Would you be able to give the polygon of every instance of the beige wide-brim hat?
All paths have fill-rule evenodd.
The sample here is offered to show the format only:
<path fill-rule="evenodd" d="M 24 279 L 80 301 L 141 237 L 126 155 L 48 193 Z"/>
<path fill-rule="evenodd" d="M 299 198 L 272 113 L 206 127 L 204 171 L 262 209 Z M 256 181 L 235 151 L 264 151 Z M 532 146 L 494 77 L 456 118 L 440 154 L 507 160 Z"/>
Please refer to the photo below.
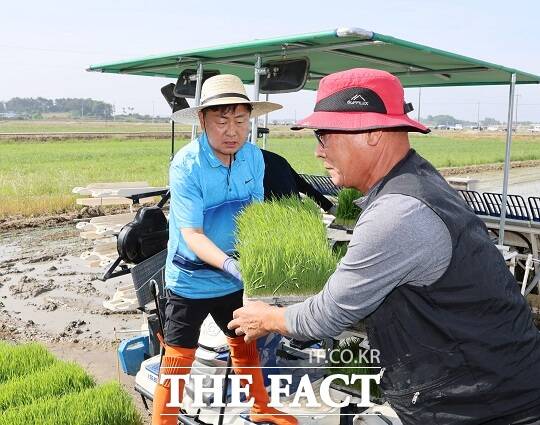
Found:
<path fill-rule="evenodd" d="M 183 124 L 199 124 L 198 112 L 206 107 L 233 104 L 250 104 L 252 107 L 251 117 L 257 117 L 282 108 L 282 105 L 276 103 L 264 101 L 251 101 L 246 93 L 244 85 L 238 76 L 226 74 L 209 77 L 202 85 L 200 102 L 199 106 L 184 109 L 173 113 L 172 118 L 175 122 Z"/>

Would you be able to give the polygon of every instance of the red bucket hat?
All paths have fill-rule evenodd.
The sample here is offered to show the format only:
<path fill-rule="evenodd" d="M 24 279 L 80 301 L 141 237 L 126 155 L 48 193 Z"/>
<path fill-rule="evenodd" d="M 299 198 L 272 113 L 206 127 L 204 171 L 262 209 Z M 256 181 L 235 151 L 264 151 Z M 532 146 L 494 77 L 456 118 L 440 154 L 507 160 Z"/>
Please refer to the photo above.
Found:
<path fill-rule="evenodd" d="M 358 68 L 331 74 L 325 77 L 320 81 L 314 113 L 297 123 L 292 129 L 297 130 L 305 128 L 328 130 L 352 131 L 391 128 L 401 128 L 405 131 L 425 133 L 430 133 L 429 129 L 418 122 L 409 118 L 406 114 L 413 110 L 412 105 L 404 102 L 404 93 L 403 88 L 398 78 L 387 72 L 379 70 L 366 68 Z"/>

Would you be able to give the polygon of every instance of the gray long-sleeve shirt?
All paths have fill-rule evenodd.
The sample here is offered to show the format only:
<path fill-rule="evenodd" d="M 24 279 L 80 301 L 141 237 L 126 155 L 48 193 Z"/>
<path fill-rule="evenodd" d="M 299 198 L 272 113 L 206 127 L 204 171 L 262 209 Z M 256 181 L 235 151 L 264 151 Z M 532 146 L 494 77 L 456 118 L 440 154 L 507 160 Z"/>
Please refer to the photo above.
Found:
<path fill-rule="evenodd" d="M 291 335 L 298 339 L 314 339 L 336 336 L 374 311 L 395 287 L 405 284 L 425 286 L 436 282 L 446 270 L 450 262 L 452 253 L 451 237 L 443 221 L 427 206 L 416 198 L 399 194 L 388 194 L 377 199 L 364 210 L 355 227 L 347 252 L 326 284 L 321 292 L 300 303 L 288 307 L 285 312 L 286 326 Z M 359 202 L 361 206 L 367 203 L 369 195 Z"/>

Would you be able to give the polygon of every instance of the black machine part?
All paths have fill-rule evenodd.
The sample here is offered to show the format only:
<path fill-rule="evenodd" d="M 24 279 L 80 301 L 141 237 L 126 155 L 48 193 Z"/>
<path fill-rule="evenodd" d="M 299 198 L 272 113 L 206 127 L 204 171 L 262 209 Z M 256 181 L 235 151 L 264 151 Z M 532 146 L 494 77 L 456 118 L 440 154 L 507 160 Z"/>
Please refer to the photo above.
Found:
<path fill-rule="evenodd" d="M 174 82 L 166 85 L 161 88 L 161 92 L 167 102 L 171 108 L 173 113 L 180 110 L 190 107 L 186 99 L 182 97 L 175 96 L 174 90 L 175 86 Z"/>
<path fill-rule="evenodd" d="M 161 346 L 156 334 L 162 332 L 160 326 L 159 319 L 157 313 L 150 314 L 147 319 L 148 323 L 149 335 L 149 352 L 148 354 L 150 358 L 161 353 Z"/>
<path fill-rule="evenodd" d="M 194 98 L 196 93 L 196 86 L 197 82 L 195 77 L 197 74 L 197 69 L 186 69 L 181 72 L 179 76 L 176 84 L 174 88 L 174 95 L 178 97 L 187 98 Z M 220 72 L 216 70 L 203 70 L 202 82 L 209 78 L 214 76 L 219 75 Z"/>
<path fill-rule="evenodd" d="M 105 281 L 111 278 L 129 274 L 132 270 L 128 267 L 128 263 L 134 263 L 135 261 L 128 259 L 132 257 L 140 257 L 134 254 L 127 256 L 127 252 L 133 252 L 139 244 L 133 240 L 133 236 L 123 235 L 121 244 L 120 241 L 120 234 L 122 234 L 126 225 L 120 232 L 117 242 L 117 251 L 119 254 L 118 258 L 106 268 L 103 274 L 99 279 Z M 153 213 L 158 219 L 158 225 L 150 226 L 157 229 L 158 233 L 154 235 L 145 235 L 147 239 L 154 241 L 153 245 L 145 248 L 137 264 L 146 259 L 151 257 L 156 253 L 160 251 L 159 247 L 162 246 L 166 247 L 168 239 L 168 233 L 165 215 L 161 218 L 159 213 Z M 149 208 L 162 209 L 170 198 L 170 190 L 164 190 L 141 193 L 128 197 L 133 200 L 134 204 L 139 203 L 139 198 L 150 196 L 161 195 L 162 198 L 156 206 Z M 131 223 L 132 227 L 137 221 L 141 222 L 141 217 L 137 215 Z M 129 233 L 127 228 L 124 233 Z M 144 226 L 138 226 L 139 230 Z M 120 270 L 116 270 L 119 266 Z"/>
<path fill-rule="evenodd" d="M 286 93 L 299 91 L 304 87 L 307 80 L 310 66 L 308 58 L 296 58 L 294 59 L 272 60 L 265 63 L 263 67 L 266 71 L 260 81 L 260 93 L 270 94 L 275 93 Z"/>
<path fill-rule="evenodd" d="M 123 227 L 118 235 L 117 244 L 117 249 L 119 256 L 124 262 L 137 264 L 159 252 L 166 249 L 168 240 L 168 224 L 164 213 L 157 205 L 150 207 L 142 207 L 137 213 L 133 221 L 127 224 Z"/>
<path fill-rule="evenodd" d="M 270 132 L 269 128 L 263 127 L 257 127 L 257 138 L 261 138 L 266 134 L 268 135 Z"/>

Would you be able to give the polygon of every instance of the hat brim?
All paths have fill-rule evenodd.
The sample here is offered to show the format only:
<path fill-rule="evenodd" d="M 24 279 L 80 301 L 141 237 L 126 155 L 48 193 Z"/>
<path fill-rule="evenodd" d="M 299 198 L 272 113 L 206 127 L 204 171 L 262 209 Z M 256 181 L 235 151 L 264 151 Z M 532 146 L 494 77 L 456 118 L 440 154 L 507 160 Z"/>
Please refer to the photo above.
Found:
<path fill-rule="evenodd" d="M 180 110 L 172 114 L 172 118 L 176 123 L 196 125 L 199 125 L 198 112 L 201 110 L 209 107 L 234 104 L 249 104 L 252 106 L 251 117 L 254 118 L 281 109 L 282 105 L 276 103 L 264 101 L 250 101 L 235 97 L 225 98 L 221 98 L 213 102 L 212 101 L 200 106 L 193 107 Z"/>
<path fill-rule="evenodd" d="M 430 132 L 429 128 L 410 118 L 405 114 L 401 115 L 390 115 L 373 112 L 339 112 L 319 111 L 312 114 L 291 127 L 292 130 L 298 130 L 306 128 L 310 129 L 327 130 L 353 131 L 370 130 L 389 128 L 402 128 L 406 131 L 415 132 L 426 134 Z"/>

